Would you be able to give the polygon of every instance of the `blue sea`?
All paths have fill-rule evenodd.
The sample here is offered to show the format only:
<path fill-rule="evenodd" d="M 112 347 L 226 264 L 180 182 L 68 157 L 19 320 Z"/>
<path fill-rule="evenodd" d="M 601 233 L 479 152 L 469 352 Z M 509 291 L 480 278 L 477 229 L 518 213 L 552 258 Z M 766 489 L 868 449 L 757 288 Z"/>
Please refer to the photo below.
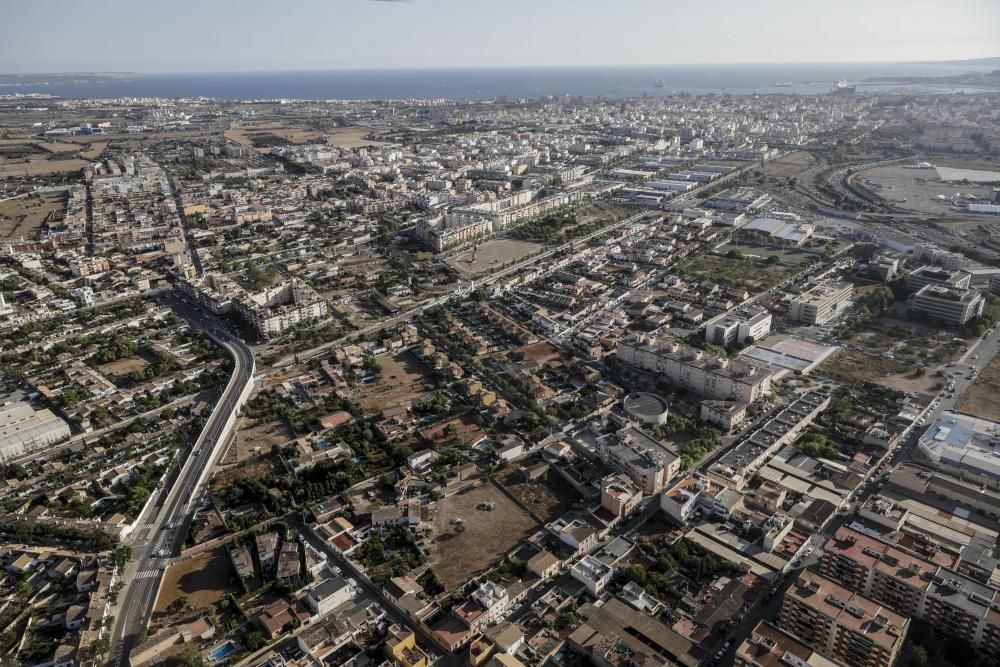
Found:
<path fill-rule="evenodd" d="M 815 94 L 829 92 L 840 79 L 860 85 L 859 90 L 881 90 L 913 87 L 894 84 L 862 84 L 867 78 L 880 77 L 948 76 L 970 71 L 987 71 L 994 68 L 961 64 L 758 64 L 573 67 L 527 67 L 503 68 L 354 70 L 149 74 L 128 80 L 104 83 L 0 86 L 0 94 L 43 93 L 64 97 L 103 98 L 138 97 L 207 97 L 236 100 L 280 99 L 382 99 L 443 98 L 455 100 L 491 99 L 501 94 L 513 99 L 552 96 L 604 96 L 614 98 L 669 95 L 674 93 L 703 94 Z M 943 92 L 958 90 L 945 86 L 933 86 Z"/>

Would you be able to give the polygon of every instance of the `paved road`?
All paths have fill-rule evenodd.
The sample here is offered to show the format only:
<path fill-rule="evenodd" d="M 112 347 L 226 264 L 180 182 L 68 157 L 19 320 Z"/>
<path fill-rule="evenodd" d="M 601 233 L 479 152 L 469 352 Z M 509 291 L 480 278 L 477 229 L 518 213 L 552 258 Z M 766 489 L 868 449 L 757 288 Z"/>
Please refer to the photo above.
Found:
<path fill-rule="evenodd" d="M 223 346 L 234 360 L 233 374 L 175 480 L 154 502 L 133 533 L 133 559 L 123 571 L 124 587 L 119 595 L 120 604 L 111 637 L 110 664 L 116 667 L 127 664 L 130 651 L 136 646 L 140 634 L 150 619 L 164 569 L 169 558 L 179 552 L 185 540 L 194 509 L 198 504 L 203 478 L 225 448 L 227 419 L 237 408 L 237 401 L 252 378 L 254 370 L 253 356 L 249 348 L 219 326 L 216 321 L 200 314 L 172 297 L 164 297 L 164 301 L 195 327 L 204 329 L 219 344 Z"/>
<path fill-rule="evenodd" d="M 309 544 L 322 553 L 326 554 L 331 565 L 339 565 L 345 578 L 354 578 L 366 596 L 379 602 L 393 622 L 412 630 L 419 639 L 422 647 L 426 651 L 435 653 L 441 656 L 434 664 L 439 667 L 459 667 L 467 662 L 459 655 L 444 652 L 424 626 L 416 622 L 398 608 L 394 601 L 379 588 L 369 583 L 359 570 L 356 564 L 331 547 L 326 541 L 314 533 L 311 527 L 294 518 L 290 518 L 287 522 L 290 528 L 299 532 Z"/>

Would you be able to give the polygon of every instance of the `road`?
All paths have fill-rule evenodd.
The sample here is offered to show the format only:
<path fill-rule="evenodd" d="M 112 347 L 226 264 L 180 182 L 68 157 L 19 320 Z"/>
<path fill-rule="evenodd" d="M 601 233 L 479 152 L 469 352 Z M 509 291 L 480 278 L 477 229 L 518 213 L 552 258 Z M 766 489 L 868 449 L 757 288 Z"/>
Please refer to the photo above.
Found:
<path fill-rule="evenodd" d="M 141 632 L 150 619 L 166 562 L 182 548 L 194 510 L 200 499 L 201 485 L 207 473 L 225 448 L 229 417 L 237 410 L 240 396 L 253 379 L 254 363 L 251 350 L 237 338 L 218 326 L 218 321 L 202 315 L 173 297 L 163 297 L 164 301 L 195 327 L 203 329 L 217 343 L 224 347 L 234 361 L 232 376 L 172 484 L 166 485 L 150 506 L 132 535 L 133 558 L 126 566 L 122 574 L 124 586 L 120 593 L 115 625 L 111 635 L 110 664 L 116 667 L 127 664 L 130 651 L 136 646 Z"/>
<path fill-rule="evenodd" d="M 396 623 L 412 630 L 419 639 L 422 647 L 426 651 L 444 655 L 432 663 L 438 667 L 458 667 L 467 663 L 460 655 L 444 652 L 436 641 L 422 624 L 416 622 L 404 612 L 379 588 L 371 584 L 359 569 L 356 564 L 331 547 L 328 542 L 314 533 L 311 527 L 297 519 L 291 518 L 287 521 L 290 528 L 303 536 L 309 544 L 327 556 L 330 563 L 338 565 L 344 573 L 344 577 L 354 578 L 361 589 L 368 597 L 379 602 L 386 611 L 387 615 Z"/>

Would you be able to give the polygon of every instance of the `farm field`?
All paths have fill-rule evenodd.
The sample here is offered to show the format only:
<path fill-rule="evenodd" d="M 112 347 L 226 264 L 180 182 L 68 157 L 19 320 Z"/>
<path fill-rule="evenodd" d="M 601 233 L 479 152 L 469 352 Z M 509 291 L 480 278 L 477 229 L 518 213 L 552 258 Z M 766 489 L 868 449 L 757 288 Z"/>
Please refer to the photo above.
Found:
<path fill-rule="evenodd" d="M 17 164 L 9 164 L 0 168 L 0 177 L 32 176 L 75 171 L 79 170 L 88 165 L 90 161 L 79 159 L 61 159 L 57 160 L 40 160 Z"/>
<path fill-rule="evenodd" d="M 17 237 L 24 237 L 28 238 L 40 230 L 48 215 L 52 212 L 60 212 L 64 210 L 66 205 L 66 198 L 62 195 L 34 195 L 0 202 L 0 237 L 6 238 Z"/>
<path fill-rule="evenodd" d="M 435 515 L 431 522 L 432 532 L 428 543 L 433 570 L 449 590 L 455 590 L 472 577 L 484 571 L 537 527 L 537 523 L 490 482 L 479 485 L 438 501 Z M 482 502 L 494 502 L 494 509 L 488 512 L 476 508 Z M 455 519 L 461 519 L 465 528 L 461 533 L 456 530 Z"/>

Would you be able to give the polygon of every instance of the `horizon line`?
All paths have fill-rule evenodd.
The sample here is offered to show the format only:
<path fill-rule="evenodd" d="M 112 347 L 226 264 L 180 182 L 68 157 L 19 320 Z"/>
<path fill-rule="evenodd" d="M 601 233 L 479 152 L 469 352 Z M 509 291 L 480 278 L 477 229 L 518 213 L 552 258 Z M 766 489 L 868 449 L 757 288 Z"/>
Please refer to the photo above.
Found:
<path fill-rule="evenodd" d="M 383 71 L 427 71 L 431 70 L 450 71 L 493 69 L 557 69 L 612 68 L 645 67 L 743 67 L 785 65 L 882 65 L 959 64 L 1000 59 L 1000 55 L 942 60 L 856 60 L 832 61 L 710 62 L 638 63 L 572 64 L 532 64 L 445 66 L 432 65 L 420 66 L 338 67 L 259 69 L 164 70 L 158 71 L 116 70 L 112 69 L 23 72 L 0 72 L 0 76 L 83 75 L 102 75 L 121 74 L 144 75 L 233 74 L 270 73 L 348 72 Z"/>

